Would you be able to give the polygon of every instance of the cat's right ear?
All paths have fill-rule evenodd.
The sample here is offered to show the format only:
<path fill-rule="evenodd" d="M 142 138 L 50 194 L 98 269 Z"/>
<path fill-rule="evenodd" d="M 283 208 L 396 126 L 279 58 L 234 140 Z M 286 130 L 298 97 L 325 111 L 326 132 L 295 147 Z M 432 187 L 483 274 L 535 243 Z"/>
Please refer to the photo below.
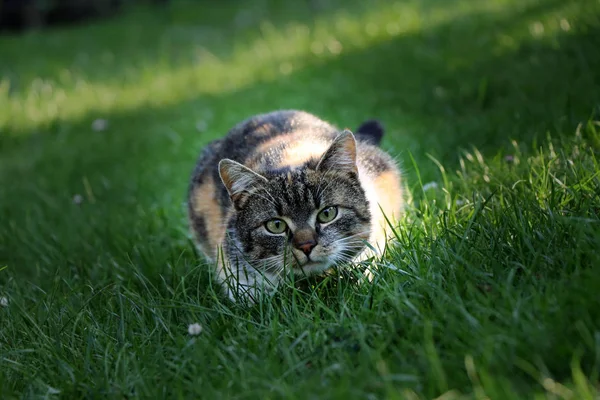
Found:
<path fill-rule="evenodd" d="M 228 192 L 231 199 L 236 207 L 240 205 L 247 194 L 249 194 L 252 189 L 259 185 L 267 182 L 267 179 L 241 164 L 235 161 L 228 159 L 222 159 L 219 163 L 219 175 Z"/>

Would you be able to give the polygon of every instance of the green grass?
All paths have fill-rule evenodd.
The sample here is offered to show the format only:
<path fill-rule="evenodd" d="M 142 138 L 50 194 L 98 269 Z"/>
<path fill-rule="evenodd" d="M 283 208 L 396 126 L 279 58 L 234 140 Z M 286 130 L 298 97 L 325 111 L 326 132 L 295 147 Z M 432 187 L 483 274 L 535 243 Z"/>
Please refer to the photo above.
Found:
<path fill-rule="evenodd" d="M 345 0 L 280 2 L 263 0 L 254 2 L 173 2 L 167 10 L 132 9 L 118 18 L 85 26 L 0 38 L 0 295 L 9 303 L 0 307 L 0 397 L 123 398 L 425 398 L 521 398 L 592 399 L 600 397 L 600 122 L 600 3 L 594 0 L 372 1 Z M 399 244 L 388 252 L 372 285 L 356 285 L 351 272 L 336 274 L 305 289 L 284 288 L 273 298 L 248 309 L 228 303 L 210 282 L 209 271 L 189 241 L 183 204 L 190 171 L 202 146 L 248 115 L 279 108 L 302 108 L 344 127 L 355 128 L 364 118 L 379 117 L 388 128 L 384 144 L 402 164 L 410 196 L 406 216 L 396 231 Z M 108 120 L 108 129 L 98 132 L 91 128 L 94 119 Z M 191 323 L 200 323 L 204 331 L 193 338 L 186 331 Z"/>

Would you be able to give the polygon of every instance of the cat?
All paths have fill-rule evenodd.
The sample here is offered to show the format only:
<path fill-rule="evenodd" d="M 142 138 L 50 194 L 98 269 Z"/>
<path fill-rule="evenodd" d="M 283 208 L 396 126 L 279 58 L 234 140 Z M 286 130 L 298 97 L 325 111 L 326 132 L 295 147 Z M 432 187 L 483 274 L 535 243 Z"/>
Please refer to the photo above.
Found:
<path fill-rule="evenodd" d="M 188 216 L 190 228 L 197 246 L 207 259 L 216 263 L 218 280 L 223 283 L 231 300 L 241 298 L 253 301 L 267 289 L 273 290 L 290 269 L 296 275 L 319 274 L 334 267 L 365 259 L 384 250 L 389 236 L 389 221 L 395 221 L 402 215 L 403 193 L 399 168 L 393 158 L 379 147 L 383 134 L 383 127 L 375 120 L 367 121 L 360 126 L 355 135 L 348 130 L 341 130 L 307 112 L 292 110 L 281 110 L 251 117 L 234 126 L 225 137 L 209 143 L 202 152 L 194 169 L 188 191 Z"/>

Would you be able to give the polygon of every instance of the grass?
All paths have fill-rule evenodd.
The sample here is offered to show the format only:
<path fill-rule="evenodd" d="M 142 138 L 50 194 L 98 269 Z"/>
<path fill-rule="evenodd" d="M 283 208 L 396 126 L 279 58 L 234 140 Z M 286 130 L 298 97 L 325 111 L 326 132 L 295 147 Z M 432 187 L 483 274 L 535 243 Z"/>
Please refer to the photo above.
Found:
<path fill-rule="evenodd" d="M 175 1 L 165 10 L 138 7 L 117 18 L 81 26 L 0 39 L 0 298 L 0 397 L 122 398 L 126 397 L 245 398 L 492 398 L 595 399 L 600 395 L 600 228 L 600 122 L 600 3 L 591 0 L 397 1 L 349 1 L 279 2 L 263 0 L 251 3 L 230 1 L 217 8 L 204 2 Z M 411 195 L 405 218 L 396 230 L 398 245 L 390 249 L 372 285 L 355 285 L 348 270 L 301 290 L 288 287 L 248 310 L 227 302 L 210 282 L 209 270 L 189 242 L 183 204 L 188 177 L 200 148 L 246 116 L 278 108 L 301 108 L 350 129 L 366 118 L 379 117 L 388 128 L 384 144 L 401 161 Z M 194 322 L 204 327 L 200 335 L 191 337 L 186 330 Z M 108 121 L 105 131 L 91 129 L 97 119 Z"/>

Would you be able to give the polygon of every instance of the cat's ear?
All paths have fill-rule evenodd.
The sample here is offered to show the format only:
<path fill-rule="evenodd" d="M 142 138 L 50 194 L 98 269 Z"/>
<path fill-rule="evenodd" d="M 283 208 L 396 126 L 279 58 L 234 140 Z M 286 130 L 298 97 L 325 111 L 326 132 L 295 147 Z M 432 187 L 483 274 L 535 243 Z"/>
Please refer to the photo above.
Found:
<path fill-rule="evenodd" d="M 322 157 L 317 166 L 318 171 L 326 172 L 331 170 L 357 173 L 356 156 L 356 142 L 353 134 L 349 130 L 345 130 L 340 134 L 338 135 L 329 148 Z"/>
<path fill-rule="evenodd" d="M 266 183 L 267 179 L 241 164 L 235 161 L 228 159 L 222 159 L 219 163 L 219 175 L 229 194 L 232 200 L 236 206 L 239 205 L 241 200 L 245 197 L 244 194 L 247 194 L 258 185 Z"/>

